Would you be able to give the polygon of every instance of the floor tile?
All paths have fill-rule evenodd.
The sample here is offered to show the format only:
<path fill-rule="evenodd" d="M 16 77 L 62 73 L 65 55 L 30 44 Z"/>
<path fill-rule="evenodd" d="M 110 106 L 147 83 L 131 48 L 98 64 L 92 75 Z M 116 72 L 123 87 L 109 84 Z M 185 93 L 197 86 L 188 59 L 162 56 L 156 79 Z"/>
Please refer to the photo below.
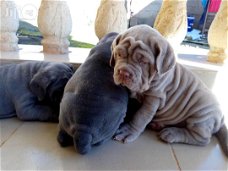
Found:
<path fill-rule="evenodd" d="M 172 154 L 171 146 L 158 140 L 155 134 L 150 131 L 146 131 L 137 141 L 129 144 L 124 144 L 114 141 L 110 141 L 98 147 L 93 148 L 91 152 L 85 155 L 81 155 L 76 152 L 73 147 L 61 148 L 56 141 L 56 137 L 58 129 L 56 124 L 49 123 L 29 122 L 25 122 L 9 140 L 1 148 L 1 162 L 2 169 L 10 169 L 23 170 L 27 169 L 32 170 L 178 170 L 176 162 Z"/>
<path fill-rule="evenodd" d="M 184 170 L 214 170 L 212 171 L 219 170 L 228 170 L 228 158 L 223 154 L 216 138 L 214 137 L 213 137 L 210 144 L 206 146 L 202 147 L 203 146 L 195 146 L 183 144 L 173 144 L 172 146 L 176 155 L 181 169 Z"/>
<path fill-rule="evenodd" d="M 15 131 L 18 128 L 24 123 L 16 118 L 12 118 L 10 119 L 1 119 L 0 122 L 0 147 L 5 143 Z"/>

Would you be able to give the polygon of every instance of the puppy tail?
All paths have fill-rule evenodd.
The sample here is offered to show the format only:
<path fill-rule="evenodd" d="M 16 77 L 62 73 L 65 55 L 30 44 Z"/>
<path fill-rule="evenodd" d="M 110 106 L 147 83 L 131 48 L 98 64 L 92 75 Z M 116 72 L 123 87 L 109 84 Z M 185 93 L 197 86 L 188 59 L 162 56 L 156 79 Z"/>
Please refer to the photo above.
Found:
<path fill-rule="evenodd" d="M 77 131 L 74 136 L 74 145 L 77 150 L 80 154 L 85 154 L 89 152 L 91 148 L 92 139 L 92 135 L 88 133 L 80 131 Z"/>
<path fill-rule="evenodd" d="M 219 130 L 215 135 L 217 138 L 220 144 L 222 149 L 227 157 L 228 157 L 228 132 L 227 128 L 225 124 L 223 124 Z"/>

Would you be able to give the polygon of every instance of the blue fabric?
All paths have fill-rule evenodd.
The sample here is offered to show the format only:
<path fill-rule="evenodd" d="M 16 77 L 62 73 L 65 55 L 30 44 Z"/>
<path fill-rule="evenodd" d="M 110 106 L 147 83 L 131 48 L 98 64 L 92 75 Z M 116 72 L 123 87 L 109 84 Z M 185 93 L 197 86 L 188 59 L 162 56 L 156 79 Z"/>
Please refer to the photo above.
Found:
<path fill-rule="evenodd" d="M 202 5 L 204 8 L 203 14 L 202 15 L 199 21 L 199 25 L 202 25 L 204 23 L 206 15 L 207 9 L 208 8 L 209 0 L 201 0 Z"/>
<path fill-rule="evenodd" d="M 207 6 L 208 0 L 201 0 L 202 5 L 205 9 Z"/>

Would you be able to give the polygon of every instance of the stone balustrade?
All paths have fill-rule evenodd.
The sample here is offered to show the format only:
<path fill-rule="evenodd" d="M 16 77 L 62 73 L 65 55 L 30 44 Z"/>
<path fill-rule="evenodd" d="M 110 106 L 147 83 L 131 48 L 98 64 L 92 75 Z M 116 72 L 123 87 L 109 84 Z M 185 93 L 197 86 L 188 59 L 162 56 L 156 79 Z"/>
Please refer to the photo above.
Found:
<path fill-rule="evenodd" d="M 0 50 L 3 51 L 16 51 L 19 49 L 18 46 L 18 39 L 16 35 L 19 25 L 19 18 L 15 3 L 13 2 L 15 1 L 7 0 L 1 0 L 0 3 L 0 44 Z"/>
<path fill-rule="evenodd" d="M 218 12 L 215 17 L 209 29 L 208 36 L 208 41 L 210 48 L 210 50 L 208 54 L 208 61 L 216 63 L 223 63 L 224 61 L 228 56 L 228 2 L 227 0 L 223 0 L 221 3 L 221 5 Z"/>
<path fill-rule="evenodd" d="M 70 11 L 66 0 L 42 0 L 39 10 L 38 17 L 38 26 L 43 36 L 42 44 L 44 53 L 59 54 L 63 54 L 68 53 L 69 41 L 68 39 L 72 28 L 72 21 Z M 155 21 L 154 26 L 157 30 L 173 44 L 178 45 L 183 41 L 187 31 L 187 13 L 186 6 L 187 0 L 164 0 Z M 95 21 L 95 32 L 98 38 L 100 39 L 106 34 L 114 31 L 119 33 L 125 31 L 128 26 L 127 13 L 126 4 L 127 0 L 101 0 L 97 13 Z M 212 62 L 223 62 L 227 56 L 228 22 L 227 1 L 223 0 L 220 8 L 209 30 L 208 39 L 210 47 L 210 51 L 208 55 L 208 60 Z M 0 0 L 1 13 L 0 32 L 1 30 L 0 41 L 1 44 L 0 49 L 2 51 L 18 51 L 18 39 L 16 34 L 19 24 L 19 19 L 15 3 L 11 0 Z"/>
<path fill-rule="evenodd" d="M 42 0 L 41 5 L 39 9 L 38 20 L 38 25 L 39 29 L 43 36 L 42 44 L 44 53 L 61 54 L 68 53 L 68 48 L 70 44 L 68 38 L 71 32 L 72 26 L 72 21 L 70 11 L 67 5 L 66 1 L 58 0 L 52 1 L 54 0 Z"/>
<path fill-rule="evenodd" d="M 95 22 L 95 32 L 98 38 L 100 39 L 106 34 L 111 32 L 115 32 L 119 33 L 124 31 L 127 30 L 128 25 L 126 4 L 126 0 L 101 0 L 100 6 L 99 7 L 97 11 L 97 14 Z"/>
<path fill-rule="evenodd" d="M 163 0 L 162 5 L 154 23 L 154 28 L 158 30 L 171 44 L 175 47 L 181 43 L 184 39 L 187 33 L 187 0 Z"/>

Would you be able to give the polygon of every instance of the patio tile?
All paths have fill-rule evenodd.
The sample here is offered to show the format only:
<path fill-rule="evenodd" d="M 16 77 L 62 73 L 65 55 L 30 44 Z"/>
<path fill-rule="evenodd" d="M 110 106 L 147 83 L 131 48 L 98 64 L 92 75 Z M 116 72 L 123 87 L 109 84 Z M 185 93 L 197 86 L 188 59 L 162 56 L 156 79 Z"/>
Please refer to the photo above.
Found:
<path fill-rule="evenodd" d="M 12 118 L 10 119 L 4 119 L 0 120 L 0 147 L 4 144 L 17 129 L 18 128 L 24 123 L 22 122 L 16 118 Z"/>
<path fill-rule="evenodd" d="M 224 154 L 221 149 L 216 138 L 214 136 L 211 141 L 211 143 L 206 146 L 196 146 L 184 144 L 173 144 L 172 146 L 176 155 L 181 169 L 184 170 L 214 170 L 212 171 L 219 170 L 228 170 L 228 159 Z"/>
<path fill-rule="evenodd" d="M 76 152 L 73 147 L 61 148 L 56 141 L 56 136 L 58 131 L 57 124 L 33 122 L 25 122 L 9 140 L 1 147 L 1 165 L 3 170 L 10 169 L 23 170 L 27 169 L 32 170 L 178 170 L 176 162 L 172 154 L 171 146 L 158 140 L 155 134 L 150 131 L 146 131 L 139 139 L 132 143 L 128 144 L 124 144 L 114 141 L 110 141 L 98 147 L 94 147 L 91 152 L 85 155 L 81 155 Z"/>

